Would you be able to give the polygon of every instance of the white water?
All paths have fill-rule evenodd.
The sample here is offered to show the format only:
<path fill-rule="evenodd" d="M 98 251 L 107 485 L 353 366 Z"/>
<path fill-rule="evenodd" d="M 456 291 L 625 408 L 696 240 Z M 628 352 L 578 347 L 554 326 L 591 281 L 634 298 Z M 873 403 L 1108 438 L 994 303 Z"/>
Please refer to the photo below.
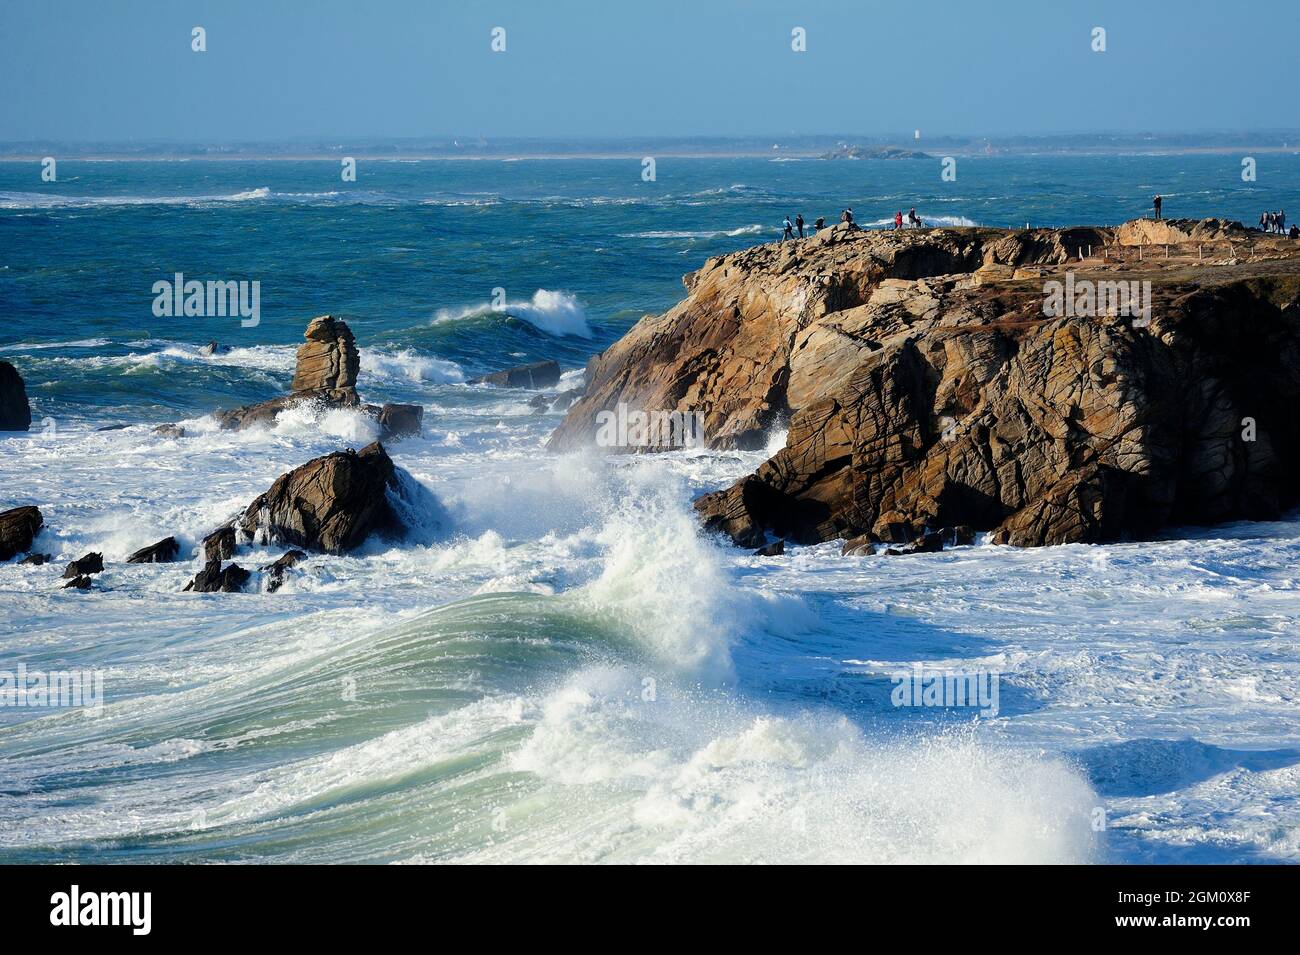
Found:
<path fill-rule="evenodd" d="M 557 337 L 574 336 L 589 339 L 593 337 L 585 312 L 575 296 L 566 292 L 538 289 L 528 302 L 506 302 L 501 305 L 485 303 L 450 309 L 440 309 L 433 320 L 438 323 L 454 322 L 494 315 L 505 315 L 527 322 L 543 332 Z"/>
<path fill-rule="evenodd" d="M 426 435 L 391 446 L 394 459 L 426 489 L 419 543 L 373 543 L 356 556 L 311 556 L 276 594 L 183 595 L 197 541 L 287 469 L 315 455 L 373 439 L 373 422 L 354 412 L 291 411 L 270 427 L 228 434 L 197 418 L 187 439 L 160 439 L 142 425 L 113 433 L 72 429 L 0 439 L 0 480 L 43 508 L 49 567 L 0 565 L 4 666 L 104 668 L 107 704 L 102 717 L 0 709 L 0 766 L 14 794 L 0 804 L 0 858 L 45 858 L 54 850 L 130 859 L 141 848 L 184 859 L 862 862 L 1293 861 L 1300 857 L 1300 662 L 1295 646 L 1300 529 L 1293 523 L 1230 526 L 1160 543 L 1018 551 L 984 545 L 904 558 L 841 558 L 834 543 L 759 559 L 698 535 L 689 498 L 750 471 L 766 453 L 678 453 L 648 459 L 548 456 L 539 449 L 556 417 L 537 416 L 508 393 L 465 387 L 376 351 L 371 367 L 427 388 Z M 1001 712 L 990 720 L 891 707 L 889 675 L 916 662 L 1001 672 Z M 58 590 L 63 564 L 89 550 L 102 550 L 107 565 L 90 594 Z M 171 533 L 183 543 L 181 563 L 126 566 L 129 552 Z M 275 558 L 279 548 L 247 548 L 236 559 L 250 570 Z M 281 361 L 274 349 L 227 360 Z"/>

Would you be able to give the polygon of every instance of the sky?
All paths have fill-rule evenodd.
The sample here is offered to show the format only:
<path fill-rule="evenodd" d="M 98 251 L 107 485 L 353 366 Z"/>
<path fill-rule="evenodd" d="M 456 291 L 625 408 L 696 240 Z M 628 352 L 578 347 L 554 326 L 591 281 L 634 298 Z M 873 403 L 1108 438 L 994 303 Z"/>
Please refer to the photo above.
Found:
<path fill-rule="evenodd" d="M 1026 133 L 1256 130 L 1300 127 L 1297 62 L 1300 0 L 1067 2 L 1046 0 L 522 0 L 0 0 L 0 142 L 321 142 L 450 136 L 574 138 L 858 134 L 992 135 Z M 206 53 L 191 50 L 193 27 L 206 30 Z M 495 27 L 505 29 L 505 52 L 490 48 Z M 806 52 L 790 48 L 796 27 L 806 32 Z M 1094 27 L 1105 29 L 1105 52 L 1093 51 Z"/>

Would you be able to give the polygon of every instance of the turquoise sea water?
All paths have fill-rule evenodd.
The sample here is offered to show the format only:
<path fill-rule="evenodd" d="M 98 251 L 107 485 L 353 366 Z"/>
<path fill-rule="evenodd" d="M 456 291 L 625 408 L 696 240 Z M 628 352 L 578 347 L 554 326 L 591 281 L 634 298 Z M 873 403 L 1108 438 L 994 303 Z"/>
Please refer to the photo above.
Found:
<path fill-rule="evenodd" d="M 849 162 L 661 158 L 649 183 L 638 160 L 363 161 L 349 184 L 334 161 L 60 162 L 57 183 L 42 183 L 39 163 L 0 162 L 0 355 L 24 375 L 36 420 L 31 434 L 0 436 L 0 508 L 37 503 L 47 519 L 36 549 L 54 555 L 49 566 L 0 565 L 0 670 L 98 669 L 105 677 L 103 713 L 0 706 L 0 861 L 1294 861 L 1300 857 L 1300 573 L 1300 526 L 1293 521 L 1174 532 L 1165 542 L 1019 551 L 982 545 L 905 559 L 841 558 L 834 543 L 760 559 L 698 535 L 689 500 L 751 471 L 769 452 L 679 452 L 641 460 L 547 455 L 540 448 L 559 416 L 533 413 L 530 392 L 465 385 L 465 378 L 525 361 L 556 358 L 573 386 L 587 357 L 682 296 L 681 277 L 710 256 L 777 238 L 785 214 L 883 223 L 913 205 L 929 224 L 1112 224 L 1144 214 L 1158 191 L 1168 216 L 1255 218 L 1265 206 L 1300 215 L 1300 155 L 1263 154 L 1254 184 L 1241 181 L 1239 155 L 960 158 L 956 183 L 941 181 L 939 161 Z M 288 469 L 314 456 L 374 439 L 373 423 L 351 412 L 293 411 L 268 428 L 218 433 L 206 413 L 284 392 L 307 319 L 328 312 L 347 319 L 362 351 L 362 397 L 422 404 L 425 434 L 390 447 L 395 461 L 436 498 L 409 541 L 305 561 L 282 591 L 184 595 L 198 541 Z M 893 708 L 890 675 L 918 663 L 1001 674 L 999 714 Z M 152 284 L 180 272 L 190 279 L 260 281 L 261 320 L 155 317 Z M 63 564 L 94 549 L 107 565 L 89 594 L 59 590 Z M 183 548 L 175 565 L 126 565 L 129 552 L 171 533 Z M 235 558 L 253 570 L 281 551 L 254 545 Z M 156 437 L 151 425 L 180 419 L 189 437 Z"/>

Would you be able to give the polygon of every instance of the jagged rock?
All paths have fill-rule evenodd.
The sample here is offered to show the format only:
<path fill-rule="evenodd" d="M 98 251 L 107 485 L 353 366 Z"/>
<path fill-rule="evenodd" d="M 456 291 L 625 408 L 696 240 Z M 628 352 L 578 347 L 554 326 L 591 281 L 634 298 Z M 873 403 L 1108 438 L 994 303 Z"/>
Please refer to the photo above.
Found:
<path fill-rule="evenodd" d="M 305 402 L 315 402 L 328 407 L 358 407 L 360 403 L 355 387 L 360 361 L 353 335 L 346 323 L 326 314 L 312 320 L 303 334 L 307 341 L 298 349 L 296 366 L 290 394 L 231 410 L 217 412 L 214 416 L 224 430 L 239 430 L 258 423 L 270 423 L 281 412 Z"/>
<path fill-rule="evenodd" d="M 23 379 L 14 366 L 9 361 L 0 361 L 0 431 L 10 431 L 25 432 L 30 429 L 31 419 L 31 411 Z"/>
<path fill-rule="evenodd" d="M 43 526 L 43 516 L 36 506 L 21 506 L 0 512 L 0 561 L 6 561 L 30 549 L 34 538 Z"/>
<path fill-rule="evenodd" d="M 346 323 L 326 314 L 312 320 L 303 334 L 307 342 L 297 350 L 295 374 L 290 388 L 294 393 L 310 392 L 332 393 L 354 391 L 360 366 L 359 355 L 352 332 Z"/>
<path fill-rule="evenodd" d="M 471 379 L 468 384 L 486 384 L 503 387 L 539 389 L 552 387 L 558 383 L 560 376 L 559 364 L 553 360 L 539 362 L 518 366 Z"/>
<path fill-rule="evenodd" d="M 778 540 L 774 542 L 758 549 L 754 551 L 754 556 L 771 557 L 784 555 L 785 551 L 785 544 L 784 540 Z"/>
<path fill-rule="evenodd" d="M 160 563 L 174 561 L 179 551 L 179 544 L 174 537 L 168 537 L 132 553 L 127 559 L 127 563 Z"/>
<path fill-rule="evenodd" d="M 87 590 L 91 589 L 93 581 L 91 577 L 86 575 L 75 575 L 64 584 L 62 589 L 68 589 Z"/>
<path fill-rule="evenodd" d="M 928 532 L 911 542 L 898 547 L 889 547 L 884 554 L 888 556 L 895 556 L 919 553 L 935 553 L 943 550 L 943 538 L 940 532 Z"/>
<path fill-rule="evenodd" d="M 267 575 L 266 592 L 271 593 L 278 591 L 283 584 L 286 571 L 307 557 L 304 551 L 294 549 L 286 552 L 271 564 L 258 568 Z"/>
<path fill-rule="evenodd" d="M 237 542 L 236 537 L 236 531 L 233 524 L 216 529 L 201 541 L 205 563 L 214 560 L 228 560 L 234 556 Z"/>
<path fill-rule="evenodd" d="M 710 260 L 686 279 L 687 299 L 661 317 L 647 317 L 587 366 L 588 389 L 549 440 L 560 451 L 592 442 L 598 413 L 625 404 L 704 415 L 704 443 L 715 448 L 762 447 L 775 423 L 789 424 L 784 447 L 752 474 L 695 502 L 705 527 L 726 533 L 740 546 L 756 549 L 771 534 L 800 544 L 872 535 L 898 552 L 926 548 L 926 529 L 967 527 L 1015 545 L 1039 545 L 1148 536 L 1165 525 L 1269 518 L 1300 502 L 1300 420 L 1286 410 L 1300 404 L 1300 254 L 1268 244 L 1269 258 L 1234 266 L 1151 260 L 1127 264 L 1128 273 L 1061 260 L 1079 240 L 1114 238 L 1109 230 L 998 230 L 974 228 L 845 233 L 831 240 L 763 246 Z M 1121 315 L 1045 315 L 1045 282 L 1069 269 L 1082 281 L 1145 280 L 1153 283 L 1150 322 Z M 1014 269 L 1042 268 L 1042 278 L 1016 279 Z M 1243 252 L 1266 238 L 1243 235 Z M 977 285 L 969 280 L 980 269 L 989 277 Z"/>
<path fill-rule="evenodd" d="M 420 405 L 404 404 L 383 404 L 378 411 L 377 419 L 381 427 L 381 439 L 397 439 L 421 434 L 423 409 Z"/>
<path fill-rule="evenodd" d="M 262 535 L 287 544 L 338 554 L 355 548 L 373 533 L 394 534 L 403 529 L 387 496 L 390 487 L 396 487 L 396 468 L 381 444 L 376 442 L 359 451 L 335 452 L 312 460 L 277 479 L 270 489 L 252 502 L 239 520 L 240 527 L 247 535 Z"/>
<path fill-rule="evenodd" d="M 876 554 L 876 548 L 869 535 L 861 535 L 845 541 L 841 549 L 841 556 L 871 556 Z"/>
<path fill-rule="evenodd" d="M 62 576 L 66 578 L 70 578 L 102 572 L 103 568 L 102 552 L 91 552 L 73 561 L 68 564 Z"/>
<path fill-rule="evenodd" d="M 162 437 L 173 438 L 182 438 L 186 436 L 186 431 L 182 426 L 175 424 L 163 424 L 152 429 L 152 433 Z"/>
<path fill-rule="evenodd" d="M 235 564 L 230 564 L 223 569 L 220 558 L 207 561 L 205 566 L 184 588 L 184 592 L 211 593 L 228 593 L 241 591 L 251 576 L 250 572 Z"/>
<path fill-rule="evenodd" d="M 21 565 L 27 565 L 40 566 L 48 563 L 53 556 L 49 554 L 38 554 L 30 554 L 17 563 Z"/>
<path fill-rule="evenodd" d="M 221 345 L 214 340 L 208 342 L 200 348 L 199 353 L 205 357 L 209 357 L 229 351 L 229 347 Z"/>

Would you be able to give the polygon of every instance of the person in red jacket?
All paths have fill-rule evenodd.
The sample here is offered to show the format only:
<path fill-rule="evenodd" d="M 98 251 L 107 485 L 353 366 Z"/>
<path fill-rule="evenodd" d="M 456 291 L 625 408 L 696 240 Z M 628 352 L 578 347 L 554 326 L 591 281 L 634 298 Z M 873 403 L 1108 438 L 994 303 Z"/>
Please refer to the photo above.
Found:
<path fill-rule="evenodd" d="M 894 223 L 894 228 L 897 230 L 902 228 L 903 217 L 901 211 L 897 211 L 895 216 Z"/>

